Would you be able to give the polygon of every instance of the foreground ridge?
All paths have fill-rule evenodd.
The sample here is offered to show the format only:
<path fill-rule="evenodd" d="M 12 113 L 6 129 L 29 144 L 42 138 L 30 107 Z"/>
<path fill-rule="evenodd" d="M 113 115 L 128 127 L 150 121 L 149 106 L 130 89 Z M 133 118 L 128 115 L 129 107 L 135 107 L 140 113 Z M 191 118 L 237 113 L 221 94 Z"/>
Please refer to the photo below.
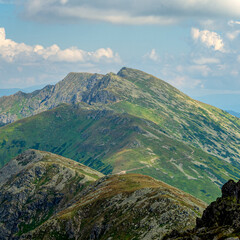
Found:
<path fill-rule="evenodd" d="M 76 239 L 80 240 L 91 239 L 126 239 L 135 237 L 135 239 L 160 239 L 172 229 L 188 229 L 193 227 L 196 217 L 201 216 L 203 210 L 206 206 L 205 203 L 182 191 L 148 176 L 137 174 L 129 174 L 104 176 L 100 173 L 90 168 L 78 163 L 51 153 L 34 150 L 28 150 L 12 160 L 0 170 L 0 180 L 0 240 L 37 239 L 57 240 L 64 239 Z"/>
<path fill-rule="evenodd" d="M 51 153 L 34 150 L 28 150 L 11 161 L 0 170 L 0 240 L 13 239 L 18 239 L 24 233 L 36 228 L 49 218 L 66 204 L 78 193 L 84 189 L 91 183 L 104 175 L 83 165 L 66 158 Z"/>

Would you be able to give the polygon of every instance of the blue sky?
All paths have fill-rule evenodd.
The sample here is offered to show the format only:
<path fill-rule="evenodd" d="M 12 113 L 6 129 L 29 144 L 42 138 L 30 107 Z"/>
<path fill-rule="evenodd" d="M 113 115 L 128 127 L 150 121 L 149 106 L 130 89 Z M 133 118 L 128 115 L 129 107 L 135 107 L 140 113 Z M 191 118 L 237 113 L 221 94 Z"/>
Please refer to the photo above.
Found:
<path fill-rule="evenodd" d="M 50 84 L 59 81 L 71 71 L 83 72 L 82 71 L 103 73 L 116 72 L 123 66 L 137 68 L 150 73 L 166 81 L 195 98 L 215 94 L 240 94 L 239 66 L 240 60 L 240 0 L 234 0 L 225 1 L 219 0 L 173 0 L 169 1 L 159 0 L 62 0 L 0 0 L 0 88 L 23 88 L 37 85 Z"/>

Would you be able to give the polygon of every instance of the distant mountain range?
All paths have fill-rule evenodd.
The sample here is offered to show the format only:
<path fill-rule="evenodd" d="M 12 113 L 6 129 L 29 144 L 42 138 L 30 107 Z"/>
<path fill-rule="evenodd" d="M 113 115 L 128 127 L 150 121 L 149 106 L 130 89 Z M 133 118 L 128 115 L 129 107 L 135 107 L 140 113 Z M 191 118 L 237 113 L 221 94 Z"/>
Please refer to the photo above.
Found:
<path fill-rule="evenodd" d="M 240 118 L 240 113 L 230 110 L 225 110 L 232 115 L 237 117 Z"/>
<path fill-rule="evenodd" d="M 223 94 L 214 94 L 202 96 L 196 97 L 197 100 L 204 102 L 217 107 L 221 109 L 227 109 L 232 110 L 236 112 L 240 112 L 240 94 L 238 93 L 227 94 L 221 93 Z"/>
<path fill-rule="evenodd" d="M 48 151 L 76 160 L 105 174 L 114 173 L 139 173 L 151 176 L 183 190 L 207 202 L 214 200 L 220 193 L 220 187 L 230 178 L 236 179 L 240 178 L 240 166 L 239 162 L 240 152 L 240 120 L 224 111 L 192 99 L 167 83 L 153 76 L 138 70 L 123 67 L 118 74 L 111 73 L 104 75 L 85 73 L 70 73 L 65 79 L 53 86 L 48 86 L 40 90 L 27 94 L 20 92 L 12 96 L 0 98 L 0 118 L 3 123 L 9 124 L 0 128 L 0 162 L 2 166 L 18 154 L 30 148 Z"/>
<path fill-rule="evenodd" d="M 27 93 L 29 93 L 36 90 L 41 88 L 45 86 L 43 85 L 37 85 L 39 86 L 34 86 L 26 88 L 20 89 L 22 88 L 16 88 L 4 89 L 0 89 L 0 97 L 5 96 L 13 95 L 14 94 L 20 91 Z"/>

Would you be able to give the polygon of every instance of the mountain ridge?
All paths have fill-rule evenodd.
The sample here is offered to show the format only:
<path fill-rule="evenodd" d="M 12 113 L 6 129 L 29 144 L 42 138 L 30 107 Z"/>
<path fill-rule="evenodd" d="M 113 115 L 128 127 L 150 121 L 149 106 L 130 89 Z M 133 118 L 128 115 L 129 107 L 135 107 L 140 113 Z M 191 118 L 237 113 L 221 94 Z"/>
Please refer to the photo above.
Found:
<path fill-rule="evenodd" d="M 0 178 L 0 240 L 37 239 L 69 239 L 73 238 L 81 240 L 88 239 L 106 239 L 110 237 L 114 239 L 127 239 L 131 236 L 140 239 L 160 239 L 172 229 L 188 229 L 192 227 L 197 216 L 201 216 L 202 211 L 206 207 L 205 203 L 182 191 L 150 177 L 137 174 L 130 174 L 106 176 L 88 167 L 66 158 L 47 152 L 32 150 L 28 150 L 13 159 L 1 169 L 1 176 L 5 171 L 5 176 Z M 9 175 L 10 169 L 13 174 Z"/>
<path fill-rule="evenodd" d="M 233 160 L 237 160 L 240 152 L 237 146 L 240 141 L 240 120 L 225 112 L 209 105 L 194 100 L 160 79 L 141 71 L 127 68 L 122 68 L 117 75 L 112 73 L 105 75 L 81 73 L 71 73 L 63 80 L 54 86 L 50 86 L 29 95 L 27 95 L 30 102 L 24 103 L 25 100 L 20 97 L 15 95 L 16 100 L 6 97 L 0 99 L 0 121 L 5 123 L 14 121 L 14 120 L 41 112 L 54 107 L 61 103 L 86 103 L 101 108 L 111 109 L 118 112 L 126 112 L 141 118 L 145 118 L 163 126 L 166 132 L 179 140 L 187 142 L 203 149 L 223 159 Z M 55 94 L 49 95 L 54 87 Z M 230 139 L 231 144 L 228 144 Z M 217 144 L 220 142 L 224 144 Z"/>
<path fill-rule="evenodd" d="M 122 68 L 118 74 L 110 73 L 105 75 L 82 73 L 71 73 L 62 81 L 53 86 L 49 86 L 28 96 L 29 102 L 25 104 L 19 100 L 11 109 L 12 113 L 20 107 L 23 114 L 33 114 L 26 111 L 29 106 L 37 112 L 43 112 L 0 128 L 0 164 L 2 165 L 18 154 L 29 148 L 50 151 L 78 161 L 106 174 L 114 172 L 131 171 L 150 175 L 191 193 L 208 202 L 214 199 L 220 192 L 220 188 L 230 177 L 234 179 L 239 178 L 240 138 L 240 119 L 209 105 L 194 100 L 167 83 L 151 75 L 135 69 Z M 190 180 L 190 186 L 184 186 L 184 179 Z M 24 98 L 23 93 L 15 98 Z M 71 105 L 58 105 L 64 102 Z M 48 95 L 54 89 L 54 94 Z M 5 104 L 1 105 L 3 111 Z M 200 186 L 196 182 L 201 182 Z M 11 100 L 8 104 L 12 105 Z"/>

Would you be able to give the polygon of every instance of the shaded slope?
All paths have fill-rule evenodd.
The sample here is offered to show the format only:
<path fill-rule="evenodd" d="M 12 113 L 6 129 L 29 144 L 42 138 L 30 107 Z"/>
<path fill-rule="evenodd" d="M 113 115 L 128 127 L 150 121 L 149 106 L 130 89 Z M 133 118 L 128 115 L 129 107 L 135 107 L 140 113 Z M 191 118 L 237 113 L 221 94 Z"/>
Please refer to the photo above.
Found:
<path fill-rule="evenodd" d="M 230 177 L 236 179 L 240 178 L 239 171 L 239 165 L 234 166 L 213 156 L 206 153 L 201 150 L 168 137 L 159 126 L 150 121 L 142 119 L 126 114 L 117 114 L 112 111 L 101 110 L 95 110 L 86 106 L 61 105 L 59 107 L 5 126 L 0 129 L 0 160 L 2 165 L 10 160 L 10 158 L 27 149 L 32 148 L 53 152 L 80 162 L 106 174 L 124 172 L 134 172 L 148 175 L 168 183 L 194 195 L 208 202 L 216 198 L 220 193 L 220 186 L 227 181 Z"/>
<path fill-rule="evenodd" d="M 229 180 L 222 188 L 222 196 L 215 201 L 210 204 L 205 210 L 202 217 L 197 219 L 197 223 L 195 228 L 186 232 L 183 231 L 179 232 L 175 231 L 164 238 L 170 240 L 176 239 L 181 240 L 189 240 L 193 239 L 200 240 L 222 240 L 226 239 L 231 240 L 238 240 L 240 237 L 240 180 L 236 184 L 233 180 Z"/>
<path fill-rule="evenodd" d="M 33 150 L 28 150 L 11 161 L 0 170 L 0 239 L 14 239 L 26 232 L 30 231 L 40 225 L 60 209 L 92 182 L 103 176 L 102 174 L 74 161 L 50 153 Z"/>
<path fill-rule="evenodd" d="M 129 174 L 117 176 L 109 176 L 99 180 L 93 185 L 89 187 L 86 191 L 75 198 L 71 206 L 60 212 L 31 233 L 22 237 L 25 239 L 79 239 L 110 239 L 114 240 L 121 239 L 139 239 L 143 240 L 150 239 L 160 239 L 172 229 L 188 229 L 192 227 L 195 221 L 196 216 L 200 216 L 205 204 L 191 196 L 162 182 L 157 181 L 149 177 L 135 174 Z"/>

